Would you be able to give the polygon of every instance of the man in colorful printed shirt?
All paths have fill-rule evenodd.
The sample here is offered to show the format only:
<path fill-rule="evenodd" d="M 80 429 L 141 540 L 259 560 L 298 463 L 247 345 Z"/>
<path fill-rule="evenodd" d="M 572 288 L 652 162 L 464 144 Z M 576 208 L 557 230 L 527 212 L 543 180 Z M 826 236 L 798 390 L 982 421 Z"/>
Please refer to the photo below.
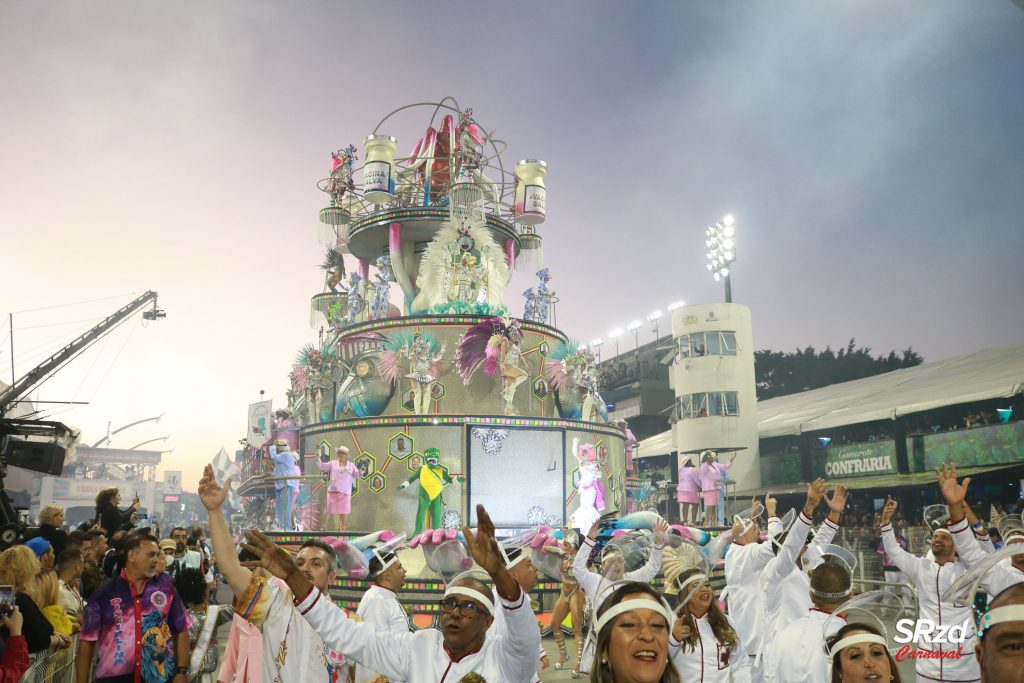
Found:
<path fill-rule="evenodd" d="M 129 534 L 125 541 L 126 564 L 121 573 L 94 592 L 85 610 L 76 663 L 76 683 L 88 683 L 95 650 L 101 653 L 96 665 L 96 683 L 186 683 L 190 656 L 189 629 L 190 619 L 168 574 L 157 572 L 160 552 L 157 539 L 150 534 Z"/>

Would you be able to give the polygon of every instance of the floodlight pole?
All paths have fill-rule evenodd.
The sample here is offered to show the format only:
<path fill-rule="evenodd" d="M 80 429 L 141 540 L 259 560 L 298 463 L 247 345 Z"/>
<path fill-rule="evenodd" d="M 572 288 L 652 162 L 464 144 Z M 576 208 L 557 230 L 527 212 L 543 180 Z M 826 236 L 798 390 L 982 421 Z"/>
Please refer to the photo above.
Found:
<path fill-rule="evenodd" d="M 725 298 L 726 303 L 732 303 L 731 274 L 724 276 Z"/>

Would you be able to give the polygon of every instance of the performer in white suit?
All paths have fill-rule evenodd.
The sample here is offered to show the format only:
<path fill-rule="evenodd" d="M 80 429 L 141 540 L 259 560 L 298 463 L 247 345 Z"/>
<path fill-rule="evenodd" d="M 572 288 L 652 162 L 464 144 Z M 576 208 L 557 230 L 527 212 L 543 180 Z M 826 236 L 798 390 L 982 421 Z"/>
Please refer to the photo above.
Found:
<path fill-rule="evenodd" d="M 765 596 L 764 629 L 761 652 L 767 651 L 775 634 L 804 616 L 812 606 L 808 576 L 799 568 L 798 562 L 811 522 L 814 511 L 820 501 L 824 498 L 830 510 L 829 515 L 815 534 L 810 545 L 819 548 L 829 545 L 839 527 L 840 516 L 845 507 L 848 491 L 844 486 L 837 486 L 831 498 L 826 495 L 826 484 L 823 479 L 818 479 L 808 487 L 807 500 L 802 512 L 794 522 L 779 553 L 768 562 L 760 578 L 760 585 Z"/>
<path fill-rule="evenodd" d="M 912 645 L 928 656 L 916 658 L 917 681 L 924 683 L 939 681 L 951 683 L 968 683 L 980 681 L 980 669 L 972 654 L 975 644 L 973 615 L 970 606 L 958 607 L 942 597 L 949 587 L 966 572 L 964 565 L 955 560 L 956 547 L 951 532 L 945 528 L 936 529 L 931 538 L 932 559 L 917 557 L 899 547 L 892 528 L 891 519 L 897 508 L 897 502 L 889 498 L 881 514 L 881 534 L 886 553 L 915 586 L 919 608 L 919 619 L 927 619 L 933 624 L 947 628 L 967 622 L 971 625 L 967 639 L 960 645 L 954 646 L 948 643 L 933 643 L 922 636 Z"/>
<path fill-rule="evenodd" d="M 455 683 L 472 672 L 489 681 L 507 681 L 511 683 L 531 683 L 535 674 L 540 643 L 540 633 L 525 593 L 505 566 L 494 535 L 494 526 L 482 505 L 477 505 L 479 527 L 475 536 L 467 527 L 462 530 L 474 560 L 490 575 L 497 589 L 508 626 L 505 636 L 488 636 L 487 632 L 497 608 L 487 587 L 476 579 L 459 579 L 448 585 L 441 603 L 441 628 L 398 634 L 376 631 L 373 626 L 350 619 L 343 610 L 318 594 L 294 565 L 289 554 L 257 530 L 248 532 L 245 547 L 261 558 L 257 565 L 286 580 L 297 601 L 297 609 L 329 645 L 357 662 L 381 673 L 390 679 L 418 683 Z"/>
<path fill-rule="evenodd" d="M 600 530 L 600 520 L 594 523 L 583 540 L 573 562 L 573 571 L 577 581 L 596 610 L 617 587 L 616 581 L 633 581 L 649 583 L 656 577 L 661 568 L 663 548 L 663 535 L 669 531 L 669 524 L 660 518 L 654 527 L 655 542 L 648 560 L 644 566 L 631 572 L 625 572 L 625 558 L 605 556 L 603 569 L 604 577 L 590 570 L 587 565 L 588 559 L 595 546 L 595 542 Z M 574 679 L 580 673 L 589 673 L 595 650 L 592 634 L 588 634 L 585 644 L 579 671 L 573 671 Z"/>
<path fill-rule="evenodd" d="M 835 609 L 839 607 L 850 597 L 851 579 L 849 568 L 841 561 L 831 561 L 827 559 L 813 569 L 810 579 L 810 594 L 813 605 L 803 617 L 785 627 L 772 640 L 771 648 L 765 652 L 764 680 L 779 683 L 827 683 L 830 679 L 830 663 L 823 647 L 823 637 L 831 636 L 844 622 L 839 618 L 828 620 Z M 831 628 L 826 628 L 826 620 Z"/>
<path fill-rule="evenodd" d="M 395 551 L 384 548 L 373 548 L 373 556 L 369 563 L 369 578 L 373 582 L 361 598 L 356 614 L 366 623 L 370 624 L 377 630 L 397 634 L 408 633 L 410 629 L 408 616 L 398 600 L 398 592 L 404 587 L 406 572 Z M 358 664 L 355 673 L 355 683 L 367 683 L 378 678 L 381 674 Z"/>

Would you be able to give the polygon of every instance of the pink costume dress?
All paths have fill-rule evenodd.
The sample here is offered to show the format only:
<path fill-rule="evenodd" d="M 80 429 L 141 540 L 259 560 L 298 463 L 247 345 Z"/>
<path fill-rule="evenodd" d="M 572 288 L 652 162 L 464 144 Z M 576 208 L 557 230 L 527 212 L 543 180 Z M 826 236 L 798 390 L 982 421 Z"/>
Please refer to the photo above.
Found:
<path fill-rule="evenodd" d="M 233 616 L 231 627 L 217 678 L 218 683 L 263 683 L 263 635 L 259 628 L 244 618 L 236 611 Z M 287 591 L 287 586 L 281 579 L 271 578 L 270 581 Z"/>
<path fill-rule="evenodd" d="M 697 504 L 700 481 L 700 477 L 696 468 L 683 466 L 679 468 L 679 477 L 677 487 L 677 503 Z"/>
<path fill-rule="evenodd" d="M 724 477 L 724 473 L 732 466 L 733 462 L 722 463 L 714 462 L 712 463 L 702 463 L 700 467 L 700 485 L 703 492 L 704 502 L 705 506 L 717 506 L 719 501 L 719 497 L 722 487 L 720 483 Z"/>
<path fill-rule="evenodd" d="M 359 470 L 353 462 L 349 461 L 343 466 L 336 459 L 331 461 L 319 463 L 319 470 L 330 473 L 330 478 L 327 495 L 327 513 L 332 514 L 350 514 L 351 508 L 351 496 L 354 480 L 359 474 Z"/>

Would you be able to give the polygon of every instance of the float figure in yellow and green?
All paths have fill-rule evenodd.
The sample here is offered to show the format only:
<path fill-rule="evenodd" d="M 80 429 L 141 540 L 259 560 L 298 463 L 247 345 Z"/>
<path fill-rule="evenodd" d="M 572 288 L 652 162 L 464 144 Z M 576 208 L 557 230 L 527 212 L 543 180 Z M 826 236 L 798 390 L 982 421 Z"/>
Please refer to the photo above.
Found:
<path fill-rule="evenodd" d="M 440 464 L 440 451 L 436 448 L 429 448 L 424 451 L 424 464 L 406 481 L 400 485 L 398 489 L 405 489 L 415 481 L 419 481 L 420 487 L 414 535 L 420 533 L 426 528 L 437 529 L 441 527 L 442 504 L 441 494 L 444 488 L 451 484 L 456 480 L 462 483 L 463 477 L 451 478 L 448 468 Z"/>

